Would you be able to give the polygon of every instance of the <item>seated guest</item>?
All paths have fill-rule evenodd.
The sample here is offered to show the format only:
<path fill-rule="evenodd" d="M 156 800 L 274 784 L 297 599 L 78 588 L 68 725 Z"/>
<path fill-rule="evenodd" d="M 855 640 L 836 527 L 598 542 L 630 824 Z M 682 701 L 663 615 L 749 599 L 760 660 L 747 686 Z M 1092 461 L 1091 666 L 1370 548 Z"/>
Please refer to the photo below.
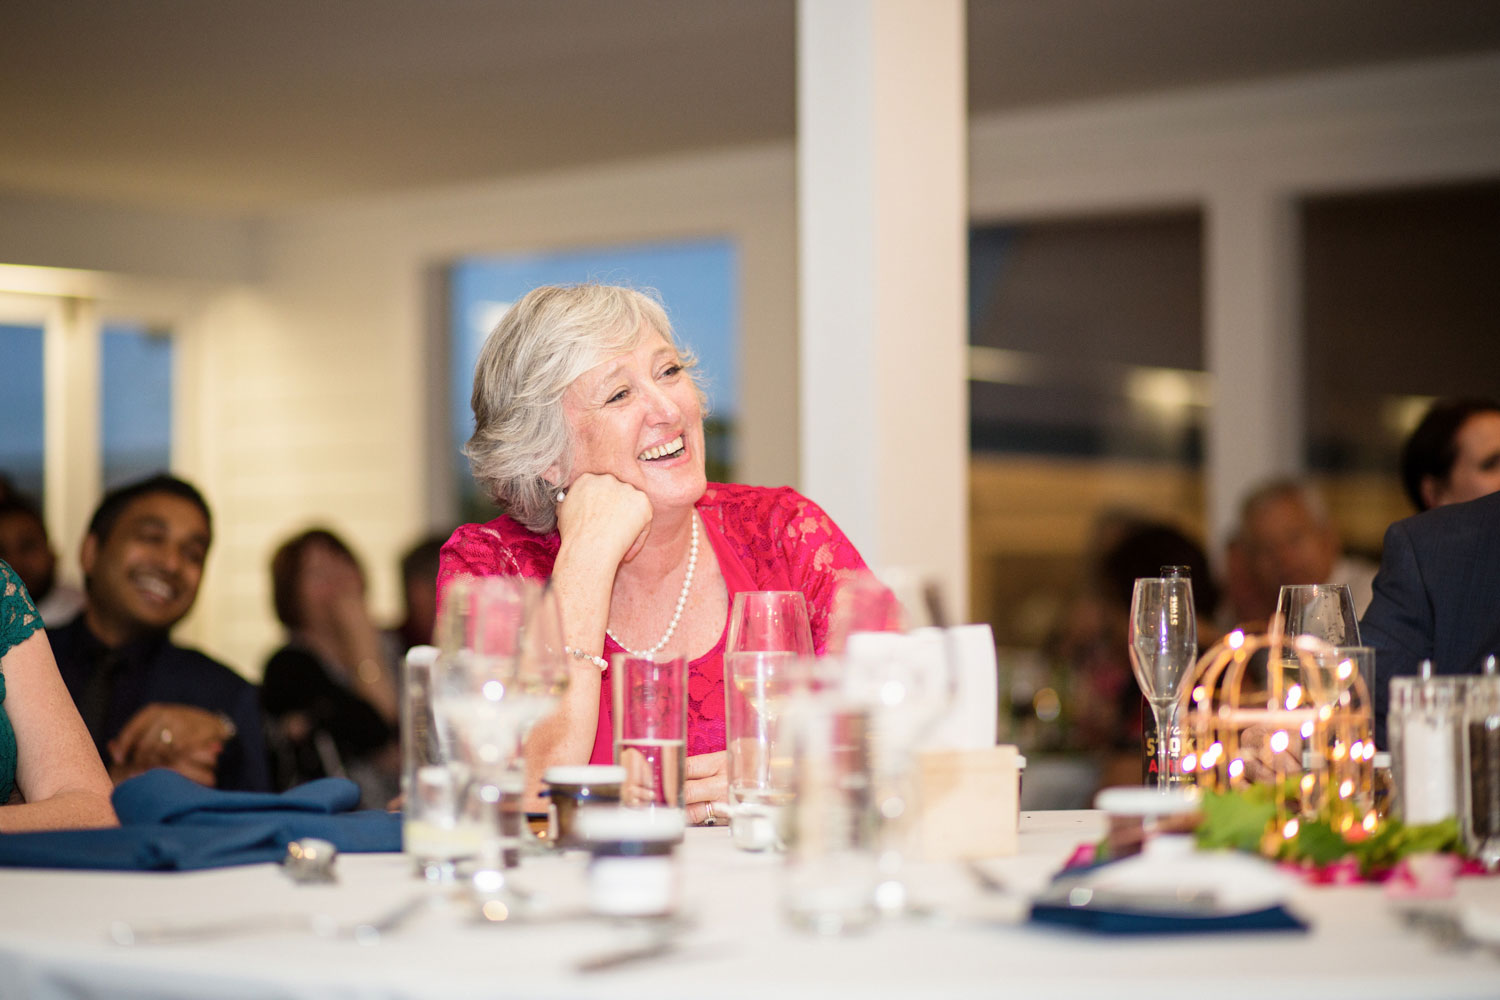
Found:
<path fill-rule="evenodd" d="M 21 581 L 9 565 L 0 560 L 0 833 L 75 828 L 113 826 L 117 822 L 110 801 L 112 786 L 88 734 L 62 682 L 40 619 Z"/>
<path fill-rule="evenodd" d="M 72 619 L 82 608 L 84 599 L 81 590 L 56 580 L 56 557 L 48 538 L 41 512 L 33 504 L 16 494 L 8 499 L 0 500 L 0 559 L 8 562 L 22 581 L 43 621 L 53 624 L 62 624 Z"/>
<path fill-rule="evenodd" d="M 1230 553 L 1231 571 L 1249 576 L 1246 582 L 1232 575 L 1227 589 L 1241 601 L 1250 601 L 1234 609 L 1236 623 L 1256 632 L 1264 628 L 1266 620 L 1275 610 L 1282 586 L 1330 583 L 1349 585 L 1357 614 L 1367 606 L 1375 567 L 1364 560 L 1344 555 L 1338 532 L 1320 494 L 1309 484 L 1293 479 L 1277 479 L 1264 484 L 1248 494 L 1242 505 L 1240 525 L 1232 543 L 1238 550 Z"/>
<path fill-rule="evenodd" d="M 571 682 L 559 710 L 534 728 L 526 750 L 531 766 L 609 761 L 612 755 L 611 698 L 606 658 L 622 649 L 685 656 L 690 660 L 686 799 L 690 822 L 715 822 L 725 803 L 723 657 L 727 615 L 736 592 L 758 590 L 799 590 L 806 596 L 816 649 L 824 649 L 835 590 L 844 575 L 865 565 L 853 546 L 821 509 L 792 490 L 706 483 L 702 396 L 692 372 L 694 360 L 676 341 L 662 305 L 637 291 L 607 285 L 536 288 L 515 304 L 489 336 L 478 362 L 472 399 L 477 427 L 466 448 L 476 479 L 507 515 L 458 529 L 444 548 L 440 589 L 458 575 L 514 575 L 550 580 L 561 605 L 567 645 L 576 659 Z"/>
<path fill-rule="evenodd" d="M 432 644 L 437 612 L 436 592 L 441 550 L 445 536 L 432 536 L 418 543 L 405 554 L 401 561 L 401 576 L 404 611 L 403 621 L 387 634 L 398 655 L 402 655 L 413 646 Z"/>
<path fill-rule="evenodd" d="M 75 621 L 48 631 L 64 682 L 116 782 L 156 766 L 169 767 L 202 784 L 227 789 L 270 790 L 270 783 L 257 690 L 237 673 L 200 652 L 174 645 L 169 631 L 191 610 L 197 595 L 211 538 L 210 513 L 200 493 L 188 483 L 167 475 L 155 475 L 108 492 L 94 513 L 80 552 L 87 603 Z"/>
<path fill-rule="evenodd" d="M 1436 674 L 1478 674 L 1487 655 L 1500 653 L 1500 492 L 1464 503 L 1442 506 L 1394 523 L 1386 532 L 1381 566 L 1374 583 L 1374 597 L 1360 624 L 1362 642 L 1376 650 L 1374 696 L 1377 746 L 1385 747 L 1389 681 L 1392 677 L 1418 675 L 1421 660 L 1431 660 Z"/>
<path fill-rule="evenodd" d="M 270 657 L 261 680 L 263 705 L 272 725 L 278 784 L 285 788 L 313 778 L 341 774 L 356 779 L 368 807 L 382 807 L 396 794 L 400 764 L 396 732 L 398 695 L 393 666 L 389 663 L 383 638 L 366 609 L 364 573 L 352 552 L 338 536 L 324 529 L 310 529 L 288 540 L 275 553 L 272 563 L 273 600 L 277 617 L 288 629 L 288 642 Z"/>
<path fill-rule="evenodd" d="M 1460 503 L 1500 490 L 1500 401 L 1484 398 L 1455 398 L 1436 401 L 1406 441 L 1401 456 L 1401 472 L 1404 490 L 1419 512 L 1450 503 Z"/>

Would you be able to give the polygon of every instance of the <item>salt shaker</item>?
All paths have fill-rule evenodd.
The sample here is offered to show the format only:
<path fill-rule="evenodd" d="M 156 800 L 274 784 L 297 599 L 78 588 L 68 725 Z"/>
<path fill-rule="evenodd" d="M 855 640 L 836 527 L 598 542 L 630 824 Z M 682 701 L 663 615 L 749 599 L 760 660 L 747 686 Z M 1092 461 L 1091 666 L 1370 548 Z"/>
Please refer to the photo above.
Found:
<path fill-rule="evenodd" d="M 1430 824 L 1458 816 L 1461 799 L 1459 769 L 1462 762 L 1461 734 L 1467 677 L 1433 677 L 1431 661 L 1423 661 L 1421 677 L 1399 677 L 1391 679 L 1389 718 L 1391 751 L 1396 788 L 1396 809 L 1406 824 Z"/>

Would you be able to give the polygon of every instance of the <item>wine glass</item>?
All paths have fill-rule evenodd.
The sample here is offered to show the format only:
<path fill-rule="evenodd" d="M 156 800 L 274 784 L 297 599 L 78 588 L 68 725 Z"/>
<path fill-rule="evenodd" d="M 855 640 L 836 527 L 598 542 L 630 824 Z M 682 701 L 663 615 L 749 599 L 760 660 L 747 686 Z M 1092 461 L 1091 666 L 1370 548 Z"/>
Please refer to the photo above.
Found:
<path fill-rule="evenodd" d="M 526 785 L 522 746 L 531 727 L 551 710 L 566 688 L 569 673 L 556 597 L 533 582 L 503 576 L 474 579 L 462 596 L 467 605 L 455 612 L 463 634 L 464 646 L 451 657 L 435 682 L 434 713 L 448 725 L 472 776 L 468 806 L 480 815 L 482 835 L 473 881 L 474 891 L 486 903 L 513 909 L 514 895 L 504 879 L 505 858 L 518 852 L 524 841 L 523 797 Z"/>
<path fill-rule="evenodd" d="M 1278 598 L 1276 616 L 1284 635 L 1288 637 L 1311 635 L 1323 640 L 1332 646 L 1356 647 L 1361 645 L 1354 605 L 1350 588 L 1345 584 L 1315 584 L 1311 585 L 1289 585 L 1281 587 Z"/>
<path fill-rule="evenodd" d="M 1191 678 L 1197 651 L 1195 613 L 1190 579 L 1181 576 L 1139 578 L 1135 581 L 1131 609 L 1130 634 L 1130 660 L 1138 683 L 1152 710 L 1159 736 L 1157 743 L 1157 788 L 1162 791 L 1169 790 L 1171 783 L 1171 746 L 1167 734 L 1171 733 L 1185 687 Z"/>

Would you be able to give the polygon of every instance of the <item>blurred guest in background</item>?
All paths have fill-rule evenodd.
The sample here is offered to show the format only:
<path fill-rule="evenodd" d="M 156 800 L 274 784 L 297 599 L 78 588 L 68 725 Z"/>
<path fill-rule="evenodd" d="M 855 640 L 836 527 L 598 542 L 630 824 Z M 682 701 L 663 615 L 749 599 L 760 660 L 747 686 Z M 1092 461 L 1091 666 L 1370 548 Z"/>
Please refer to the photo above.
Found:
<path fill-rule="evenodd" d="M 270 783 L 257 690 L 237 673 L 200 652 L 174 645 L 168 633 L 193 608 L 211 541 L 210 513 L 201 495 L 192 485 L 163 473 L 109 492 L 92 516 L 81 550 L 86 599 L 84 610 L 73 622 L 48 631 L 65 684 L 116 781 L 158 766 L 169 767 L 202 784 L 228 789 L 269 790 Z"/>
<path fill-rule="evenodd" d="M 1500 491 L 1465 503 L 1444 505 L 1394 523 L 1386 532 L 1380 570 L 1374 582 L 1374 597 L 1361 622 L 1361 641 L 1376 649 L 1375 714 L 1377 746 L 1384 747 L 1390 678 L 1417 675 L 1422 660 L 1432 660 L 1436 674 L 1477 674 L 1487 656 L 1500 653 Z"/>
<path fill-rule="evenodd" d="M 441 548 L 447 536 L 430 536 L 413 546 L 401 559 L 401 577 L 404 606 L 404 616 L 402 622 L 388 633 L 396 653 L 399 657 L 413 646 L 432 644 L 437 611 L 436 594 Z"/>
<path fill-rule="evenodd" d="M 1235 621 L 1251 631 L 1261 631 L 1275 609 L 1281 586 L 1325 583 L 1348 584 L 1358 614 L 1369 604 L 1375 567 L 1364 560 L 1344 555 L 1339 535 L 1320 493 L 1308 483 L 1293 479 L 1276 479 L 1259 486 L 1244 499 L 1234 544 L 1243 547 L 1230 558 L 1230 592 L 1244 604 L 1234 609 Z"/>
<path fill-rule="evenodd" d="M 48 538 L 44 521 L 40 511 L 28 500 L 16 493 L 8 499 L 0 499 L 0 560 L 7 561 L 19 576 L 30 594 L 36 611 L 47 624 L 60 625 L 72 619 L 83 608 L 84 596 L 80 589 L 58 581 L 56 577 L 56 556 Z"/>
<path fill-rule="evenodd" d="M 396 676 L 384 639 L 367 609 L 364 571 L 341 537 L 318 527 L 301 533 L 282 544 L 273 557 L 271 569 L 275 613 L 288 631 L 288 643 L 271 655 L 262 679 L 263 705 L 272 725 L 272 743 L 279 786 L 289 787 L 315 777 L 346 775 L 360 784 L 367 807 L 381 808 L 396 795 L 399 780 L 398 707 Z"/>
<path fill-rule="evenodd" d="M 1500 490 L 1500 400 L 1476 397 L 1443 399 L 1434 403 L 1406 441 L 1401 456 L 1401 471 L 1403 488 L 1417 510 L 1422 511 L 1446 504 L 1464 502 Z"/>
<path fill-rule="evenodd" d="M 0 833 L 116 825 L 110 799 L 113 786 L 61 679 L 39 618 L 21 581 L 9 565 L 0 560 Z"/>

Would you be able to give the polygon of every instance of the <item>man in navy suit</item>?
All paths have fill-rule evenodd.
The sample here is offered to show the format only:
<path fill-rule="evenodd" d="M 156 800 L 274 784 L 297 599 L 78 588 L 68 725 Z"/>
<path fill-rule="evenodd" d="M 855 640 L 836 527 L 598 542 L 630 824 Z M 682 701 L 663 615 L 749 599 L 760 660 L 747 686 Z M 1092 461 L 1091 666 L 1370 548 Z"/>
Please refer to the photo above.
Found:
<path fill-rule="evenodd" d="M 1381 565 L 1373 586 L 1373 598 L 1360 625 L 1363 643 L 1376 649 L 1375 718 L 1377 746 L 1385 747 L 1389 680 L 1395 676 L 1417 676 L 1422 659 L 1431 659 L 1435 675 L 1478 674 L 1487 655 L 1500 654 L 1500 492 L 1467 502 L 1440 507 L 1394 523 L 1386 531 Z"/>

